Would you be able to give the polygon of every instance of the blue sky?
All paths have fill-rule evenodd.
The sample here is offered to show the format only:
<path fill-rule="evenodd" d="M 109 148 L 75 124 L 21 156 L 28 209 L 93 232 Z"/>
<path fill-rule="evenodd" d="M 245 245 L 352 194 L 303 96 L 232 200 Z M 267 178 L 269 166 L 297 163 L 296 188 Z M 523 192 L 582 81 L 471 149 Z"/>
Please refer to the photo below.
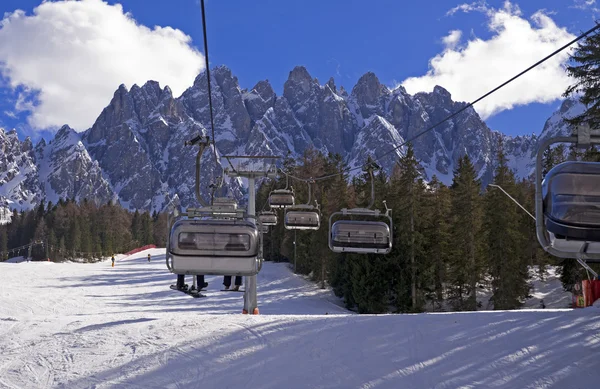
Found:
<path fill-rule="evenodd" d="M 366 1 L 350 0 L 306 0 L 302 1 L 262 0 L 206 0 L 210 61 L 212 66 L 224 64 L 231 68 L 243 87 L 250 88 L 259 80 L 269 79 L 277 93 L 281 93 L 289 72 L 295 65 L 305 65 L 313 77 L 324 83 L 333 75 L 337 84 L 350 90 L 361 75 L 368 71 L 374 72 L 385 85 L 394 86 L 411 77 L 421 77 L 427 73 L 430 60 L 447 48 L 443 40 L 452 30 L 461 30 L 463 45 L 471 39 L 489 40 L 497 33 L 489 29 L 490 13 L 475 10 L 447 13 L 463 2 L 446 0 L 419 1 L 379 0 Z M 137 23 L 150 27 L 169 26 L 191 36 L 191 45 L 203 53 L 201 15 L 198 0 L 110 0 L 108 4 L 120 3 Z M 596 4 L 591 0 L 522 0 L 512 2 L 512 6 L 520 8 L 519 17 L 527 21 L 540 10 L 558 26 L 575 35 L 593 26 Z M 544 122 L 561 103 L 555 100 L 548 103 L 534 103 L 503 110 L 485 120 L 491 128 L 512 135 L 540 132 Z M 48 137 L 51 132 L 43 131 L 44 123 L 60 123 L 62 117 L 36 119 L 35 129 L 31 125 L 31 111 L 14 109 L 18 97 L 30 96 L 24 86 L 9 88 L 11 76 L 5 73 L 0 91 L 0 125 L 6 128 L 18 127 L 20 134 Z M 0 12 L 7 13 L 22 8 L 29 17 L 40 0 L 3 0 L 0 4 Z M 471 9 L 480 6 L 501 11 L 505 1 L 490 1 L 471 5 Z M 40 77 L 38 69 L 34 76 L 23 73 L 20 79 L 26 80 Z M 0 51 L 0 61 L 13 54 Z M 121 82 L 115 82 L 110 89 L 115 90 Z M 49 105 L 43 114 L 48 116 L 51 109 Z M 113 63 L 128 59 L 112 58 Z M 455 96 L 455 91 L 442 84 Z M 23 48 L 31 42 L 21 42 Z M 111 100 L 109 95 L 102 107 Z M 28 59 L 25 54 L 19 60 Z"/>

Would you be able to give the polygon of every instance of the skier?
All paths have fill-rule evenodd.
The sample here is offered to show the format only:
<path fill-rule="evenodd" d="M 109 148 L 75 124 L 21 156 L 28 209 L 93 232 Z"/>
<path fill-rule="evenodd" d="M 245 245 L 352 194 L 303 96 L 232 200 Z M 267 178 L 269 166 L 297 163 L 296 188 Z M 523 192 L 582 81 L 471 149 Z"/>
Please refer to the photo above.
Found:
<path fill-rule="evenodd" d="M 113 268 L 115 264 L 115 262 L 114 253 L 111 257 L 112 265 Z"/>
<path fill-rule="evenodd" d="M 151 254 L 149 253 L 147 257 L 149 263 L 151 260 Z"/>

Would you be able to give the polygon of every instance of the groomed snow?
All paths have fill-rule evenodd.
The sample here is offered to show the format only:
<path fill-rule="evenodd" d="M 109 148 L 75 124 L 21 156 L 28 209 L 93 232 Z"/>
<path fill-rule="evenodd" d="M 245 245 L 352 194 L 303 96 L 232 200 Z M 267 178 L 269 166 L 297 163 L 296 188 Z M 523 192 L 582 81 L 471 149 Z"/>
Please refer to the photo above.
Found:
<path fill-rule="evenodd" d="M 330 291 L 322 290 L 289 272 L 285 264 L 266 263 L 258 278 L 260 316 L 241 315 L 243 293 L 220 292 L 222 277 L 208 277 L 208 298 L 195 299 L 167 288 L 176 278 L 165 269 L 163 249 L 142 252 L 119 260 L 113 269 L 108 261 L 93 264 L 33 262 L 0 264 L 0 388 L 351 388 L 593 388 L 600 382 L 600 315 L 597 308 L 578 310 L 525 310 L 521 311 L 402 315 L 355 315 L 344 310 Z M 145 260 L 148 252 L 152 253 L 152 263 Z"/>

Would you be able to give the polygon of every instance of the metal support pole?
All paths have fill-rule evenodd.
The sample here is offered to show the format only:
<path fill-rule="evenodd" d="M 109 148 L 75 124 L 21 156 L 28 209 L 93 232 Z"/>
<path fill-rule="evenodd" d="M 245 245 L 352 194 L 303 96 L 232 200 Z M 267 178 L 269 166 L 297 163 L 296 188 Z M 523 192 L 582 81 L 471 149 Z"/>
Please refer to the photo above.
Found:
<path fill-rule="evenodd" d="M 294 273 L 296 273 L 297 265 L 296 257 L 297 239 L 297 230 L 294 230 Z"/>
<path fill-rule="evenodd" d="M 258 314 L 257 299 L 257 275 L 253 276 L 245 276 L 244 308 L 243 312 L 251 314 Z M 248 177 L 249 192 L 248 209 L 248 216 L 250 216 L 249 221 L 255 223 L 253 216 L 255 216 L 255 177 Z"/>

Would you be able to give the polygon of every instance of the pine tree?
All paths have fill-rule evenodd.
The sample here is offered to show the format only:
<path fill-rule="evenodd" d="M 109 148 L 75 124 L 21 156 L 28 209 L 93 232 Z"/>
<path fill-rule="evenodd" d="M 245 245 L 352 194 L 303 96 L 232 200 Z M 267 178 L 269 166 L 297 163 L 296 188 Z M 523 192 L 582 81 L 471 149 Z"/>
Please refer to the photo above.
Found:
<path fill-rule="evenodd" d="M 40 260 L 44 259 L 46 252 L 45 248 L 47 235 L 47 229 L 46 224 L 43 218 L 41 218 L 38 223 L 35 232 L 33 239 L 36 242 L 41 242 L 45 246 L 39 245 L 34 246 L 32 250 L 32 260 Z"/>
<path fill-rule="evenodd" d="M 156 218 L 154 222 L 153 229 L 153 240 L 156 245 L 160 247 L 165 247 L 167 238 L 167 213 L 159 213 Z"/>
<path fill-rule="evenodd" d="M 451 187 L 451 212 L 452 216 L 450 230 L 452 249 L 449 254 L 450 260 L 448 275 L 450 299 L 456 310 L 477 310 L 476 294 L 477 284 L 482 278 L 484 267 L 481 252 L 481 243 L 480 239 L 482 219 L 481 201 L 479 193 L 480 189 L 480 182 L 477 178 L 474 167 L 469 157 L 466 155 L 459 159 L 457 167 L 454 172 L 453 183 Z"/>
<path fill-rule="evenodd" d="M 88 216 L 82 216 L 79 221 L 80 231 L 80 249 L 83 253 L 82 256 L 89 259 L 92 251 L 92 244 L 91 227 Z"/>
<path fill-rule="evenodd" d="M 571 57 L 573 65 L 567 66 L 567 74 L 577 82 L 568 87 L 564 94 L 565 97 L 580 95 L 579 100 L 587 107 L 586 111 L 579 115 L 566 120 L 570 125 L 575 126 L 586 123 L 593 128 L 598 128 L 600 125 L 600 77 L 597 76 L 600 72 L 600 32 L 596 32 L 586 37 L 577 47 Z"/>
<path fill-rule="evenodd" d="M 387 269 L 383 266 L 374 258 L 375 254 L 360 255 L 350 254 L 351 274 L 350 272 L 351 284 L 352 298 L 356 304 L 359 313 L 385 313 L 388 311 L 387 302 L 387 283 L 383 282 L 387 274 Z"/>
<path fill-rule="evenodd" d="M 54 261 L 57 260 L 58 251 L 57 244 L 58 244 L 56 236 L 54 230 L 50 228 L 48 236 L 49 257 Z"/>
<path fill-rule="evenodd" d="M 73 258 L 77 258 L 78 255 L 81 250 L 81 232 L 78 218 L 74 215 L 71 221 L 68 235 L 68 239 L 66 241 L 67 247 L 68 252 L 69 250 L 69 255 L 73 255 Z"/>
<path fill-rule="evenodd" d="M 421 221 L 422 223 L 420 204 L 425 189 L 418 168 L 418 162 L 414 155 L 414 150 L 409 143 L 405 154 L 398 162 L 397 177 L 393 182 L 395 189 L 395 202 L 393 206 L 396 218 L 395 223 L 397 230 L 395 241 L 398 247 L 396 264 L 406 272 L 405 276 L 399 279 L 403 281 L 409 280 L 410 286 L 410 311 L 421 311 L 424 299 L 418 287 L 423 281 L 422 277 L 427 273 L 423 271 L 427 266 L 427 259 L 424 255 L 423 238 L 421 231 Z M 399 283 L 397 297 L 405 296 L 406 286 Z M 406 303 L 398 301 L 397 308 L 404 307 Z M 404 258 L 407 259 L 404 265 Z"/>
<path fill-rule="evenodd" d="M 7 254 L 8 246 L 8 240 L 7 227 L 3 225 L 1 226 L 0 227 L 0 261 L 5 261 L 8 257 L 8 252 Z"/>
<path fill-rule="evenodd" d="M 132 223 L 131 228 L 133 240 L 137 241 L 138 246 L 144 244 L 140 242 L 144 241 L 143 240 L 142 235 L 143 235 L 142 231 L 143 227 L 142 226 L 142 218 L 138 210 L 136 209 L 133 215 Z"/>
<path fill-rule="evenodd" d="M 19 230 L 21 221 L 20 216 L 16 208 L 12 213 L 11 222 L 8 227 L 8 248 L 12 248 L 20 246 L 20 239 Z"/>
<path fill-rule="evenodd" d="M 58 258 L 59 260 L 63 260 L 68 257 L 67 255 L 67 251 L 64 237 L 62 237 L 60 238 L 59 247 L 59 253 Z"/>
<path fill-rule="evenodd" d="M 524 237 L 519 229 L 522 214 L 518 213 L 517 206 L 500 189 L 490 189 L 486 195 L 485 202 L 485 227 L 487 239 L 487 252 L 488 266 L 492 279 L 492 286 L 494 309 L 514 309 L 519 307 L 522 301 L 529 293 L 527 260 L 523 258 L 522 250 Z M 514 173 L 508 168 L 501 141 L 498 148 L 497 163 L 494 178 L 494 184 L 498 185 L 514 197 L 516 196 L 516 189 Z"/>
<path fill-rule="evenodd" d="M 444 288 L 449 260 L 450 244 L 450 193 L 448 188 L 434 175 L 429 183 L 429 189 L 426 193 L 423 199 L 423 206 L 424 210 L 423 215 L 425 222 L 423 234 L 424 234 L 426 257 L 432 261 L 432 278 L 431 289 L 434 309 L 440 310 L 444 299 Z"/>
<path fill-rule="evenodd" d="M 152 220 L 149 212 L 144 212 L 141 216 L 141 244 L 144 245 L 153 244 L 154 241 L 153 226 Z"/>

